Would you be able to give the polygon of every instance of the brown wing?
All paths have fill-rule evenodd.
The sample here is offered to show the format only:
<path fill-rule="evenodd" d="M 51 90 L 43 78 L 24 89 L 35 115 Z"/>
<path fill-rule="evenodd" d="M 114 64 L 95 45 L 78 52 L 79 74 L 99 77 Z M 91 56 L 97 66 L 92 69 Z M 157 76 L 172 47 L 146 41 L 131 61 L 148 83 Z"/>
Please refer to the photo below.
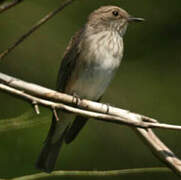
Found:
<path fill-rule="evenodd" d="M 53 115 L 52 123 L 46 140 L 46 141 L 38 160 L 36 165 L 38 168 L 43 170 L 47 172 L 51 172 L 54 168 L 56 160 L 58 156 L 60 149 L 61 146 L 66 134 L 69 127 L 68 124 L 64 125 L 64 123 L 60 121 L 57 121 Z M 59 70 L 57 86 L 58 90 L 64 92 L 64 90 L 71 74 L 73 68 L 80 53 L 79 49 L 77 45 L 80 43 L 80 39 L 82 35 L 83 31 L 84 30 L 82 30 L 75 34 L 75 35 L 71 40 L 68 47 L 67 48 L 62 61 L 61 66 Z M 59 138 L 56 142 L 52 142 L 52 140 L 56 134 Z M 64 130 L 60 131 L 58 135 L 57 135 L 58 131 L 57 127 L 60 127 L 61 125 L 63 129 L 64 127 Z M 61 116 L 61 111 L 56 112 Z"/>
<path fill-rule="evenodd" d="M 64 54 L 64 56 L 62 60 L 58 75 L 57 83 L 57 87 L 58 91 L 64 92 L 67 84 L 71 76 L 72 70 L 73 69 L 80 54 L 80 50 L 78 46 L 78 44 L 79 44 L 84 32 L 83 31 L 84 28 L 83 28 L 79 31 L 78 31 L 70 41 L 68 46 Z M 77 135 L 87 121 L 88 118 L 77 116 L 74 121 L 69 130 L 68 129 L 68 134 L 66 140 L 64 141 L 68 142 L 67 141 L 71 142 Z"/>
<path fill-rule="evenodd" d="M 59 70 L 58 78 L 57 87 L 59 91 L 64 92 L 69 79 L 71 76 L 72 70 L 76 63 L 76 61 L 79 57 L 80 53 L 80 50 L 78 46 L 77 46 L 80 42 L 80 40 L 83 36 L 83 29 L 85 28 L 83 28 L 78 32 L 77 32 L 73 38 L 71 40 L 66 50 L 62 61 L 61 66 Z M 72 142 L 86 123 L 88 119 L 89 118 L 78 116 L 77 116 L 74 121 L 67 133 L 66 132 L 65 138 L 65 142 L 68 143 Z"/>
<path fill-rule="evenodd" d="M 88 118 L 80 116 L 76 116 L 76 117 L 67 133 L 66 132 L 65 140 L 66 144 L 68 144 L 72 142 L 77 136 L 86 123 L 88 119 Z"/>
<path fill-rule="evenodd" d="M 68 81 L 71 76 L 72 70 L 76 63 L 76 61 L 78 58 L 80 54 L 80 50 L 78 46 L 78 45 L 83 34 L 83 28 L 82 29 L 76 33 L 70 41 L 68 46 L 64 54 L 64 56 L 62 60 L 58 75 L 57 82 L 57 90 L 63 92 L 64 92 L 66 85 Z"/>

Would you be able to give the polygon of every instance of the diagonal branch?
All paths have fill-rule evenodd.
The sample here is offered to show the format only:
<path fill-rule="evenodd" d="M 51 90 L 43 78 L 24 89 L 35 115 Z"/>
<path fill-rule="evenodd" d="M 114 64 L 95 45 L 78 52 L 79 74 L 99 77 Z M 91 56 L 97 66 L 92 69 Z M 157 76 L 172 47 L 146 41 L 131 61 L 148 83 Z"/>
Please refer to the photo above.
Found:
<path fill-rule="evenodd" d="M 37 108 L 38 104 L 43 106 L 48 107 L 52 109 L 55 116 L 58 121 L 59 119 L 56 113 L 56 109 L 62 109 L 69 112 L 74 113 L 79 115 L 84 116 L 95 118 L 104 121 L 119 124 L 123 124 L 135 127 L 148 128 L 164 128 L 168 129 L 181 130 L 181 126 L 178 126 L 166 124 L 156 123 L 152 123 L 141 121 L 135 121 L 128 119 L 126 119 L 123 117 L 95 112 L 87 111 L 89 110 L 84 110 L 73 107 L 60 103 L 58 103 L 40 98 L 36 97 L 24 92 L 0 83 L 0 89 L 7 92 L 17 96 L 19 96 L 27 100 L 32 102 Z M 36 113 L 39 114 L 39 113 L 40 112 Z M 38 111 L 37 109 L 36 112 Z"/>
<path fill-rule="evenodd" d="M 65 2 L 61 4 L 58 8 L 53 11 L 50 12 L 41 19 L 30 28 L 32 29 L 30 29 L 18 39 L 11 45 L 10 45 L 7 49 L 0 53 L 0 60 L 10 53 L 10 52 L 22 42 L 34 32 L 39 28 L 45 23 L 49 20 L 59 12 L 63 10 L 63 9 L 74 1 L 76 0 L 66 0 Z"/>
<path fill-rule="evenodd" d="M 0 6 L 0 13 L 1 13 L 17 5 L 23 1 L 24 0 L 14 0 L 11 2 L 5 3 Z"/>
<path fill-rule="evenodd" d="M 160 128 L 176 130 L 181 130 L 181 126 L 159 123 L 155 120 L 126 110 L 110 106 L 108 106 L 105 104 L 95 102 L 83 99 L 79 101 L 78 105 L 74 97 L 67 94 L 62 93 L 34 84 L 23 81 L 4 74 L 0 72 L 0 83 L 0 89 L 15 95 L 20 96 L 31 102 L 35 106 L 35 110 L 39 115 L 38 105 L 42 105 L 51 108 L 56 115 L 56 109 L 62 109 L 74 113 L 84 116 L 86 116 L 101 119 L 101 120 L 121 124 L 125 124 L 127 125 L 145 128 Z M 71 104 L 74 106 L 78 106 L 78 108 L 74 107 L 57 102 L 59 101 L 63 102 L 67 104 Z"/>
<path fill-rule="evenodd" d="M 163 143 L 154 133 L 150 128 L 161 128 L 174 129 L 181 130 L 180 126 L 171 125 L 158 123 L 157 120 L 138 114 L 122 109 L 110 106 L 108 107 L 107 105 L 83 99 L 76 104 L 75 97 L 55 91 L 35 84 L 29 83 L 13 77 L 0 73 L 0 89 L 10 93 L 24 98 L 32 102 L 35 106 L 42 105 L 46 106 L 54 110 L 60 108 L 71 112 L 86 116 L 97 118 L 104 121 L 109 122 L 120 124 L 124 124 L 132 127 L 135 132 L 142 138 L 145 143 L 158 158 L 174 171 L 177 175 L 181 176 L 181 162 L 169 148 L 165 145 Z M 69 105 L 62 104 L 64 103 L 69 104 Z M 70 106 L 71 103 L 74 107 Z"/>

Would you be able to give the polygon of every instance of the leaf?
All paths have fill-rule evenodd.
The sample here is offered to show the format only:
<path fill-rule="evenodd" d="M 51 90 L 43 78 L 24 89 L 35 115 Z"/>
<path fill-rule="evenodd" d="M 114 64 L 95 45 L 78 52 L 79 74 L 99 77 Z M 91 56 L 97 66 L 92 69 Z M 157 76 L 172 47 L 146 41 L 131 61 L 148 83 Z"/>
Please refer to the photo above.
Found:
<path fill-rule="evenodd" d="M 26 128 L 30 128 L 31 127 L 40 125 L 48 123 L 48 122 L 51 118 L 51 113 L 43 112 L 43 115 L 36 115 L 33 111 L 29 111 L 17 117 L 9 119 L 1 120 L 0 121 L 0 133 L 3 132 L 14 130 Z"/>

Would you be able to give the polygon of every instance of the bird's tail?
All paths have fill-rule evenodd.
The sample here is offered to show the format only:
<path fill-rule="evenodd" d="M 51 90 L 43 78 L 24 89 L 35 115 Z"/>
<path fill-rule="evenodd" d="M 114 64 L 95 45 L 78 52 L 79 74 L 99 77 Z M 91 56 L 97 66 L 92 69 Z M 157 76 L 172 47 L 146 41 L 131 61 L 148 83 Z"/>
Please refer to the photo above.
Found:
<path fill-rule="evenodd" d="M 46 172 L 49 173 L 54 169 L 56 161 L 58 157 L 58 155 L 66 134 L 66 132 L 69 126 L 70 120 L 66 120 L 68 119 L 65 117 L 66 114 L 67 117 L 67 113 L 62 112 L 64 113 L 61 114 L 65 114 L 64 117 L 61 116 L 61 118 L 58 122 L 53 116 L 51 127 L 49 131 L 49 133 L 39 157 L 37 162 L 36 165 L 37 168 Z M 70 118 L 69 115 L 68 118 Z"/>
<path fill-rule="evenodd" d="M 49 173 L 54 169 L 56 161 L 58 157 L 59 152 L 63 141 L 63 138 L 61 139 L 57 143 L 53 144 L 50 142 L 46 142 L 46 143 L 43 148 L 37 162 L 36 166 L 37 168 L 46 172 Z"/>

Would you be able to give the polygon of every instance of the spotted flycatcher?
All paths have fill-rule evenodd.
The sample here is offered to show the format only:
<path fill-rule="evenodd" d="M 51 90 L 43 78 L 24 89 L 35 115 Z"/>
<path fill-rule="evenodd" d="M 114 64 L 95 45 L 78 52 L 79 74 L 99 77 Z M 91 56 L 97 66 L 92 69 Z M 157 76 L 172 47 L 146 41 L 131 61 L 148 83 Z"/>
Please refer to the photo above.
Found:
<path fill-rule="evenodd" d="M 131 16 L 124 10 L 116 6 L 103 6 L 91 13 L 88 18 L 87 23 L 82 28 L 71 40 L 67 48 L 61 63 L 61 65 L 58 76 L 58 91 L 83 98 L 95 101 L 99 101 L 112 79 L 120 64 L 123 54 L 123 37 L 126 31 L 128 24 L 132 22 L 140 22 L 144 19 Z M 46 172 L 51 172 L 54 168 L 61 146 L 63 142 L 68 143 L 72 142 L 87 121 L 87 117 L 78 116 L 60 110 L 58 111 L 59 121 L 53 116 L 51 128 L 37 163 L 38 168 Z"/>

